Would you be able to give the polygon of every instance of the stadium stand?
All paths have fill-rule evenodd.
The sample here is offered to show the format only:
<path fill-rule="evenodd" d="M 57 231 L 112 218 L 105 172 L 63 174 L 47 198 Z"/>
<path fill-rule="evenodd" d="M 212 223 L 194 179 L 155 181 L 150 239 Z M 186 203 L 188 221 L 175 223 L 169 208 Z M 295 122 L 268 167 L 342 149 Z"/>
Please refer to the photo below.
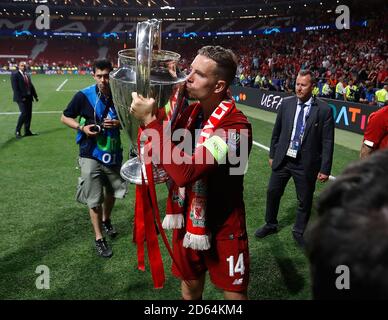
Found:
<path fill-rule="evenodd" d="M 206 44 L 220 44 L 232 48 L 239 57 L 239 66 L 235 84 L 279 91 L 292 91 L 296 73 L 303 68 L 311 68 L 320 80 L 317 88 L 320 95 L 334 98 L 335 87 L 340 77 L 344 77 L 346 85 L 349 80 L 355 80 L 357 88 L 351 97 L 356 101 L 374 104 L 371 93 L 388 81 L 387 35 L 383 9 L 370 2 L 368 11 L 364 10 L 366 4 L 358 4 L 357 10 L 352 10 L 352 21 L 368 20 L 367 26 L 353 27 L 349 30 L 316 30 L 301 32 L 243 36 L 233 34 L 241 31 L 277 28 L 304 27 L 319 23 L 324 24 L 333 20 L 333 10 L 324 10 L 319 6 L 300 7 L 297 15 L 293 7 L 302 2 L 296 1 L 286 7 L 280 7 L 285 4 L 278 0 L 279 10 L 274 14 L 275 1 L 263 1 L 259 10 L 268 11 L 272 5 L 272 14 L 257 13 L 257 16 L 249 16 L 230 18 L 224 14 L 220 17 L 216 11 L 206 18 L 164 20 L 162 30 L 166 33 L 191 33 L 222 32 L 230 35 L 206 37 L 196 36 L 188 38 L 174 37 L 164 37 L 162 48 L 178 52 L 182 55 L 181 69 L 188 68 L 187 62 L 195 56 L 197 49 Z M 115 37 L 114 32 L 135 32 L 137 18 L 107 15 L 72 15 L 72 10 L 80 7 L 92 10 L 99 8 L 98 3 L 108 9 L 116 8 L 119 3 L 124 10 L 131 3 L 138 11 L 134 11 L 132 15 L 144 11 L 147 1 L 120 2 L 98 1 L 54 1 L 58 10 L 67 6 L 63 12 L 56 11 L 51 20 L 51 30 L 68 34 L 59 38 L 30 36 L 14 37 L 0 34 L 0 66 L 3 71 L 14 68 L 20 56 L 27 56 L 30 64 L 38 73 L 53 70 L 61 71 L 68 69 L 78 71 L 87 69 L 93 59 L 107 57 L 113 61 L 117 61 L 117 52 L 125 47 L 135 47 L 134 39 L 130 37 Z M 19 31 L 37 31 L 32 17 L 19 17 L 12 9 L 0 11 L 0 31 L 8 31 L 12 28 Z M 183 1 L 172 1 L 179 10 L 194 7 L 205 9 L 211 9 L 217 1 Z M 93 38 L 89 35 L 108 33 L 108 38 Z M 246 8 L 260 5 L 254 1 L 246 1 Z M 225 6 L 237 6 L 236 1 L 227 0 Z M 167 1 L 154 1 L 151 5 L 151 9 L 163 3 Z M 330 89 L 322 92 L 324 86 L 327 81 Z M 333 1 L 325 1 L 325 5 L 332 5 Z M 24 4 L 28 13 L 28 4 Z M 12 1 L 5 2 L 12 5 Z"/>

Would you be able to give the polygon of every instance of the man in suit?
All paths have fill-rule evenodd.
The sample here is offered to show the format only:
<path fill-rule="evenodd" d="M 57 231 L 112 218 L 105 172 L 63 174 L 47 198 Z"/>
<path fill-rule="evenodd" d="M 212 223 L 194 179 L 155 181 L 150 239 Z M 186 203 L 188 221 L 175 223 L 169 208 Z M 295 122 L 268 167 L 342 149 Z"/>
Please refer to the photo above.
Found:
<path fill-rule="evenodd" d="M 24 123 L 25 135 L 23 136 L 32 136 L 37 134 L 32 133 L 30 129 L 31 120 L 32 114 L 32 102 L 34 97 L 37 102 L 38 98 L 35 88 L 26 72 L 26 62 L 23 61 L 18 64 L 18 70 L 11 75 L 11 80 L 13 92 L 14 94 L 13 99 L 18 105 L 20 110 L 20 114 L 18 120 L 15 133 L 16 138 L 19 139 L 21 138 L 21 128 Z"/>
<path fill-rule="evenodd" d="M 301 70 L 298 75 L 296 82 L 296 97 L 285 98 L 280 105 L 272 134 L 269 163 L 272 171 L 267 192 L 266 224 L 254 232 L 256 237 L 263 238 L 277 231 L 278 223 L 277 217 L 281 198 L 288 181 L 292 177 L 295 184 L 298 203 L 296 215 L 296 221 L 293 228 L 293 236 L 298 245 L 303 248 L 304 244 L 303 234 L 310 216 L 315 185 L 317 179 L 321 182 L 327 181 L 331 171 L 334 143 L 334 121 L 331 108 L 327 103 L 313 97 L 312 92 L 315 84 L 315 80 L 312 73 L 307 70 Z"/>

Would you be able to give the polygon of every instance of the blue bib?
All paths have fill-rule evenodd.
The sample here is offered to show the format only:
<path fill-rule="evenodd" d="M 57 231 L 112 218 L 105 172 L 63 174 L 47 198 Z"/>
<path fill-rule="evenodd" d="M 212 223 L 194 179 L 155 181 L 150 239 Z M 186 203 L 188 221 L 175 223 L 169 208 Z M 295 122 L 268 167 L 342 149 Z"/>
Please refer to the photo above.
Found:
<path fill-rule="evenodd" d="M 118 128 L 113 128 L 111 129 L 103 129 L 96 137 L 96 145 L 93 150 L 92 156 L 106 165 L 121 165 L 122 161 L 122 152 L 120 136 L 120 132 Z M 106 106 L 98 96 L 96 90 L 96 85 L 93 85 L 82 90 L 81 91 L 87 98 L 95 113 L 97 118 L 102 122 L 102 117 L 105 110 Z M 118 119 L 117 113 L 114 107 L 112 105 L 107 114 L 107 118 L 114 119 Z M 86 135 L 82 132 L 78 131 L 76 139 L 78 145 L 82 139 Z"/>

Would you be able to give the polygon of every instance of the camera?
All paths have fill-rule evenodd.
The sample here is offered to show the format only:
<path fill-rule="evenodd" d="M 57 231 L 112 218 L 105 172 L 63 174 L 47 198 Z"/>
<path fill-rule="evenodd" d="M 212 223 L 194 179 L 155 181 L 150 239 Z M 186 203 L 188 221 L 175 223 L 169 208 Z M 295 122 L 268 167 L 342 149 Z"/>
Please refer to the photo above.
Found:
<path fill-rule="evenodd" d="M 98 121 L 86 121 L 85 125 L 93 125 L 88 129 L 92 132 L 97 133 L 103 133 L 105 129 L 103 123 L 102 123 Z"/>
<path fill-rule="evenodd" d="M 91 128 L 90 126 L 90 131 L 93 132 L 100 133 L 103 129 L 103 127 L 97 124 L 94 124 Z"/>

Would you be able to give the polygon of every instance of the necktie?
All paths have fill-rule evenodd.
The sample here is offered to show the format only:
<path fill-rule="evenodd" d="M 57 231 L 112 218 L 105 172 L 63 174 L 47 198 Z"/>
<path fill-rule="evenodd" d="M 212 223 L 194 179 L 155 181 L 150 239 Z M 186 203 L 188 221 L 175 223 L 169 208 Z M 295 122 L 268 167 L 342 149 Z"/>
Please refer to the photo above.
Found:
<path fill-rule="evenodd" d="M 303 126 L 304 114 L 304 110 L 307 105 L 305 104 L 300 105 L 301 108 L 299 113 L 298 116 L 296 124 L 296 128 L 294 137 L 294 141 L 299 141 L 300 144 L 301 140 L 301 135 Z"/>
<path fill-rule="evenodd" d="M 24 81 L 27 88 L 29 88 L 29 81 L 27 75 L 24 73 L 23 72 Z"/>

